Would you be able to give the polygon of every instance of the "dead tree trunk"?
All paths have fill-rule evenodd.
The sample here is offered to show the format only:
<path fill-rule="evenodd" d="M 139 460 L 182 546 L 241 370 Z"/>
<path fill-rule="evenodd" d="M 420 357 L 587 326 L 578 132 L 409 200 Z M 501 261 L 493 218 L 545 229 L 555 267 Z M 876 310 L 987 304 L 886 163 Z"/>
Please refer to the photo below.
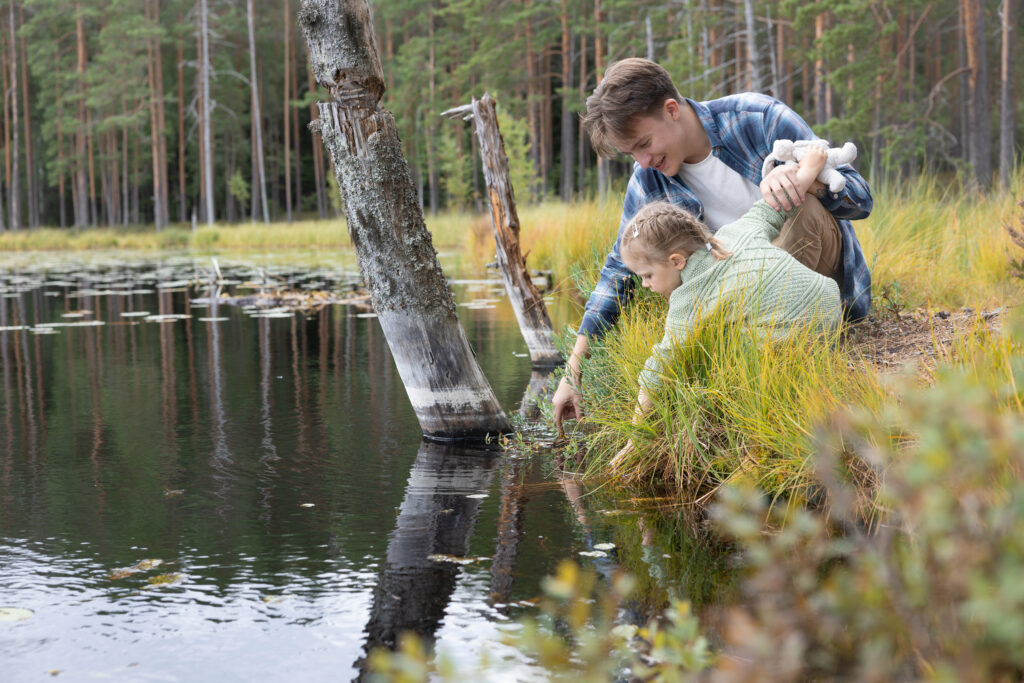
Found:
<path fill-rule="evenodd" d="M 367 0 L 302 0 L 299 16 L 317 81 L 331 92 L 333 101 L 319 104 L 319 133 L 330 155 L 343 196 L 351 239 L 372 301 L 414 411 L 426 436 L 441 439 L 468 439 L 510 430 L 509 424 L 475 358 L 457 318 L 455 306 L 427 231 L 393 116 L 379 105 L 385 86 Z"/>
<path fill-rule="evenodd" d="M 561 364 L 562 358 L 553 342 L 553 328 L 542 297 L 530 277 L 519 244 L 519 221 L 509 171 L 509 166 L 497 120 L 495 101 L 486 93 L 481 100 L 473 99 L 472 104 L 446 111 L 443 115 L 454 117 L 471 114 L 480 145 L 482 164 L 490 201 L 492 222 L 497 248 L 497 261 L 522 334 L 526 342 L 534 366 L 551 366 Z"/>

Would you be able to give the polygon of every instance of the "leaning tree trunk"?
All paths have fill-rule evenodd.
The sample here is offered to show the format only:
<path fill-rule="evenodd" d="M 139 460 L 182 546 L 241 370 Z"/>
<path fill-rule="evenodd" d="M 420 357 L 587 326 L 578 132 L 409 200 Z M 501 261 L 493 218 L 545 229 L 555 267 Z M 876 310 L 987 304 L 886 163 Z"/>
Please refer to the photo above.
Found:
<path fill-rule="evenodd" d="M 497 261 L 522 334 L 526 342 L 534 366 L 550 366 L 562 364 L 562 358 L 553 341 L 553 328 L 542 297 L 530 277 L 519 244 L 520 227 L 509 170 L 509 166 L 498 124 L 495 102 L 486 92 L 481 100 L 473 99 L 471 104 L 453 109 L 443 114 L 453 117 L 471 113 L 479 142 L 491 209 L 492 224 L 497 245 Z"/>
<path fill-rule="evenodd" d="M 427 231 L 393 116 L 379 105 L 385 86 L 367 0 L 302 0 L 299 15 L 317 81 L 331 92 L 334 101 L 319 104 L 319 133 L 330 155 L 344 199 L 349 231 L 363 275 L 396 365 L 425 436 L 450 439 L 476 438 L 509 430 L 509 424 L 475 358 L 457 318 L 455 306 Z"/>

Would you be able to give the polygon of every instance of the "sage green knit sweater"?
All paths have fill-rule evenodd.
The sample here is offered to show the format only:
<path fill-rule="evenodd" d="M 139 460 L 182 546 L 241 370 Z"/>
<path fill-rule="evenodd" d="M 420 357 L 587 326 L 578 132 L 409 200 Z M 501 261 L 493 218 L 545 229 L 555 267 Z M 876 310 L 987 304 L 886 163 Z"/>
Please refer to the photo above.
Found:
<path fill-rule="evenodd" d="M 762 200 L 755 203 L 742 218 L 721 228 L 715 236 L 732 255 L 720 261 L 707 251 L 700 250 L 691 255 L 680 273 L 681 285 L 671 293 L 664 339 L 656 345 L 639 378 L 641 386 L 652 389 L 660 385 L 663 359 L 667 358 L 673 346 L 685 344 L 694 326 L 704 317 L 713 313 L 721 305 L 733 306 L 761 339 L 784 339 L 795 329 L 811 324 L 819 324 L 824 328 L 835 328 L 841 319 L 839 290 L 836 282 L 807 268 L 786 252 L 772 244 L 789 214 L 776 211 Z"/>

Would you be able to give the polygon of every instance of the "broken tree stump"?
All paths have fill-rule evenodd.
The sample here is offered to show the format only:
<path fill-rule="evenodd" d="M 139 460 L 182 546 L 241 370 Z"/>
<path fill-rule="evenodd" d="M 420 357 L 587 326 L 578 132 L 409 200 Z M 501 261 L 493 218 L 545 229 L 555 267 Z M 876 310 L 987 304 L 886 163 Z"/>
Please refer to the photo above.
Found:
<path fill-rule="evenodd" d="M 302 0 L 298 17 L 309 47 L 312 70 L 318 82 L 332 93 L 332 101 L 318 104 L 319 120 L 313 122 L 331 158 L 344 199 L 349 232 L 367 288 L 397 368 L 425 436 L 436 439 L 474 439 L 510 430 L 510 425 L 478 363 L 457 318 L 456 309 L 427 230 L 392 114 L 379 106 L 385 85 L 375 40 L 371 15 L 367 0 Z"/>
<path fill-rule="evenodd" d="M 554 332 L 543 298 L 529 275 L 519 242 L 520 225 L 510 176 L 508 160 L 497 120 L 495 100 L 486 92 L 481 99 L 472 98 L 472 103 L 443 112 L 441 116 L 472 118 L 479 143 L 484 174 L 488 191 L 498 262 L 505 286 L 534 367 L 553 367 L 561 364 L 564 360 L 554 344 Z"/>

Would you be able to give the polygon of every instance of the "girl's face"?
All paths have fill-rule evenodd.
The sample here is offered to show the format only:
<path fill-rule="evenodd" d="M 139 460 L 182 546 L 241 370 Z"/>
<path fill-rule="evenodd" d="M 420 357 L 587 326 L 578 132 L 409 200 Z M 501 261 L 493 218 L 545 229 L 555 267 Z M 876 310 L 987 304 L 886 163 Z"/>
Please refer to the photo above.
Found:
<path fill-rule="evenodd" d="M 628 245 L 621 250 L 622 259 L 626 266 L 640 278 L 643 286 L 659 294 L 668 299 L 673 291 L 681 285 L 680 272 L 685 266 L 687 259 L 676 252 L 660 258 L 645 253 L 643 249 L 633 245 Z"/>

